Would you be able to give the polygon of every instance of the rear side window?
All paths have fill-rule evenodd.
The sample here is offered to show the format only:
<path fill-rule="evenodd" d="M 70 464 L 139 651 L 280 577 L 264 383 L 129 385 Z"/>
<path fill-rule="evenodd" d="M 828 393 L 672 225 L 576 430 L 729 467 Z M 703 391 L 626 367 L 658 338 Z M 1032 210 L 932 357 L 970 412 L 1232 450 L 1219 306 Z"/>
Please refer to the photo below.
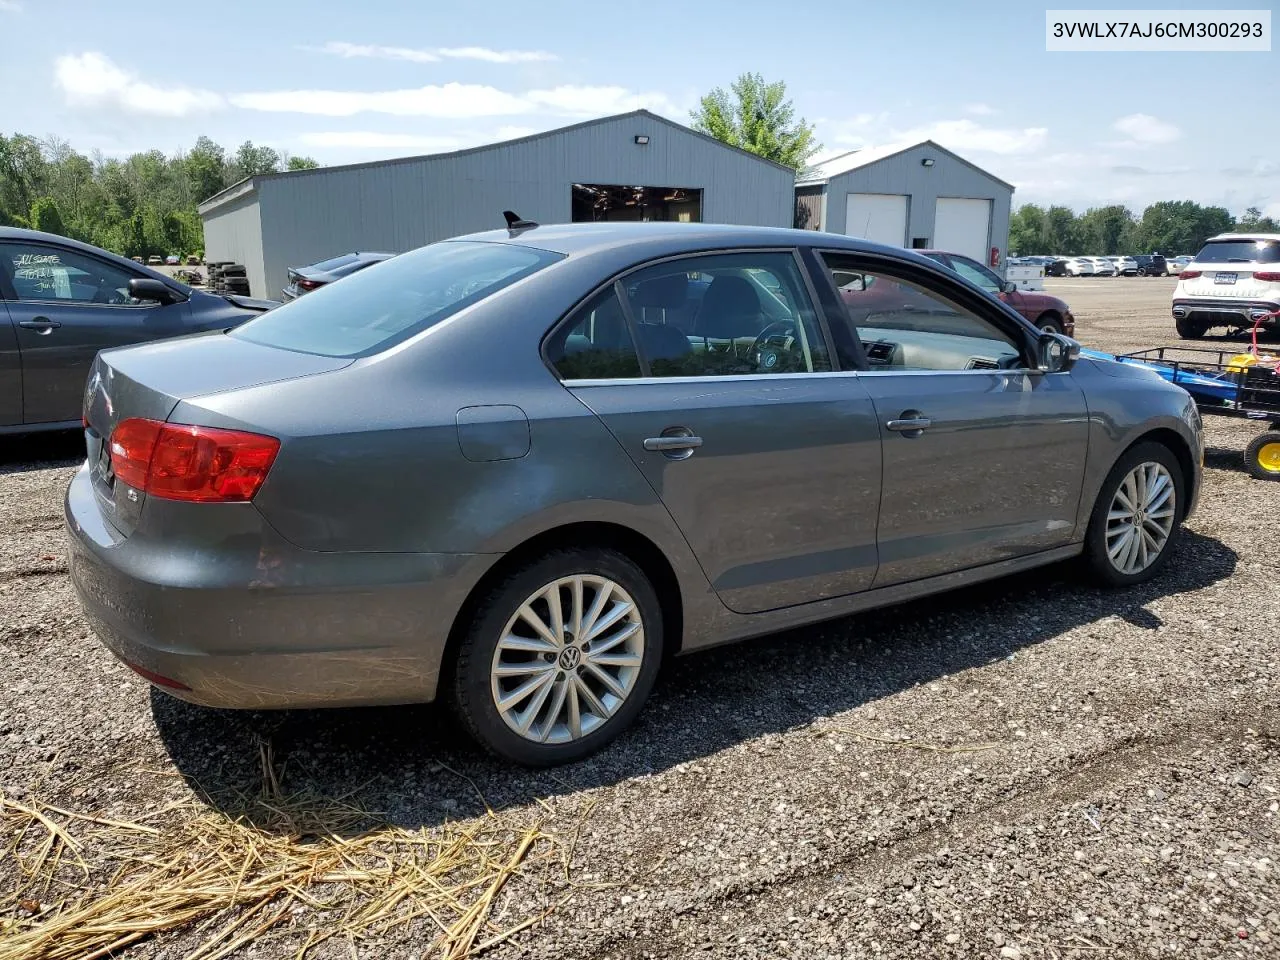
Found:
<path fill-rule="evenodd" d="M 639 357 L 623 309 L 612 286 L 591 299 L 549 336 L 545 352 L 562 380 L 634 378 L 641 375 Z"/>
<path fill-rule="evenodd" d="M 404 253 L 261 315 L 232 331 L 230 335 L 263 345 L 332 357 L 361 357 L 384 350 L 482 300 L 562 258 L 560 254 L 511 244 L 448 240 Z"/>
<path fill-rule="evenodd" d="M 1200 263 L 1254 262 L 1267 264 L 1280 263 L 1280 241 L 1258 240 L 1223 240 L 1207 242 L 1194 259 Z"/>

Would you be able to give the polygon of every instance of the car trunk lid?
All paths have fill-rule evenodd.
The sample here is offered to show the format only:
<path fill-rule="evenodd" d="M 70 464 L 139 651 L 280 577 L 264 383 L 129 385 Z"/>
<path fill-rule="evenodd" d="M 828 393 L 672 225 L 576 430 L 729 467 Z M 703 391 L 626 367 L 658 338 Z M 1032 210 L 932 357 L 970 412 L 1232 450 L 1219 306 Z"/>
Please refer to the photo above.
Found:
<path fill-rule="evenodd" d="M 107 520 L 125 537 L 135 530 L 147 494 L 116 479 L 112 468 L 110 438 L 118 423 L 132 417 L 165 422 L 181 400 L 329 372 L 351 365 L 353 360 L 320 356 L 268 347 L 217 332 L 173 339 L 102 352 L 96 357 L 87 383 L 84 405 L 87 463 L 100 506 Z"/>

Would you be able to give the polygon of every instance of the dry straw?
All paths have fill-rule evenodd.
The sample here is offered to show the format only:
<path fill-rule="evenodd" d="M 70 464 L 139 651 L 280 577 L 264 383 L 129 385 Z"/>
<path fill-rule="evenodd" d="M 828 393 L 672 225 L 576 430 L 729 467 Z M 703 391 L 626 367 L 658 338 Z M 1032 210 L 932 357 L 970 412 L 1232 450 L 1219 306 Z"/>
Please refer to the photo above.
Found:
<path fill-rule="evenodd" d="M 118 956 L 130 946 L 155 935 L 181 932 L 187 960 L 218 960 L 257 940 L 278 942 L 274 955 L 301 957 L 333 936 L 357 941 L 418 920 L 425 955 L 453 960 L 470 957 L 541 921 L 550 910 L 497 923 L 493 917 L 505 885 L 517 876 L 534 883 L 564 882 L 568 869 L 566 851 L 536 823 L 513 826 L 491 812 L 473 822 L 414 830 L 378 822 L 354 805 L 282 792 L 268 748 L 263 749 L 263 789 L 252 797 L 242 796 L 237 816 L 215 812 L 195 800 L 180 801 L 133 822 L 91 816 L 36 801 L 19 802 L 0 795 L 0 859 L 12 857 L 17 868 L 17 888 L 0 892 L 0 960 L 93 960 Z"/>

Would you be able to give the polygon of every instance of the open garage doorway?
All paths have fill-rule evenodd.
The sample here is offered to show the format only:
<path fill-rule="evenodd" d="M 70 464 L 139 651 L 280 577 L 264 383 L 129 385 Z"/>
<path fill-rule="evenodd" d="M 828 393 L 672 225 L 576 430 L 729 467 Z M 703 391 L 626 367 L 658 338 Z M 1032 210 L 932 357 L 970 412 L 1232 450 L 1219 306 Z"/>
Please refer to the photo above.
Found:
<path fill-rule="evenodd" d="M 572 222 L 619 221 L 658 221 L 701 222 L 702 189 L 688 188 L 588 184 L 574 183 L 572 187 Z"/>

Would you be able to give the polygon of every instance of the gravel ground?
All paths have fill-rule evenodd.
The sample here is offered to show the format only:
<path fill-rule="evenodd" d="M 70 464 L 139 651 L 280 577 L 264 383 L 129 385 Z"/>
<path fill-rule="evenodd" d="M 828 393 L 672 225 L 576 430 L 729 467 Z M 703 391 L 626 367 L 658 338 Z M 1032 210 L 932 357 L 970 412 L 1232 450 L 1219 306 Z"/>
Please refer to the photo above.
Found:
<path fill-rule="evenodd" d="M 634 731 L 595 759 L 546 773 L 521 772 L 475 754 L 435 707 L 259 715 L 200 710 L 152 693 L 97 645 L 79 614 L 62 557 L 60 497 L 78 458 L 75 437 L 5 442 L 0 463 L 0 791 L 116 818 L 136 817 L 182 795 L 218 806 L 222 788 L 252 783 L 259 774 L 258 741 L 271 742 L 287 786 L 337 798 L 355 794 L 399 825 L 427 826 L 484 815 L 477 792 L 497 814 L 573 837 L 573 885 L 515 884 L 494 908 L 508 924 L 556 905 L 545 921 L 495 949 L 493 957 L 753 957 L 1232 957 L 1280 955 L 1280 712 L 1280 599 L 1273 574 L 1280 485 L 1252 481 L 1242 471 L 1240 452 L 1257 427 L 1211 419 L 1206 493 L 1166 572 L 1155 583 L 1127 592 L 1100 592 L 1058 567 L 936 599 L 704 653 L 673 664 Z M 1050 280 L 1049 290 L 1070 300 L 1085 345 L 1117 351 L 1171 342 L 1170 279 Z M 433 935 L 424 923 L 369 942 L 324 944 L 318 957 L 417 957 Z M 137 945 L 129 958 L 177 958 L 195 942 L 180 933 Z M 293 956 L 296 940 L 266 939 L 237 956 Z M 0 892 L 14 883 L 14 864 L 0 860 Z"/>

